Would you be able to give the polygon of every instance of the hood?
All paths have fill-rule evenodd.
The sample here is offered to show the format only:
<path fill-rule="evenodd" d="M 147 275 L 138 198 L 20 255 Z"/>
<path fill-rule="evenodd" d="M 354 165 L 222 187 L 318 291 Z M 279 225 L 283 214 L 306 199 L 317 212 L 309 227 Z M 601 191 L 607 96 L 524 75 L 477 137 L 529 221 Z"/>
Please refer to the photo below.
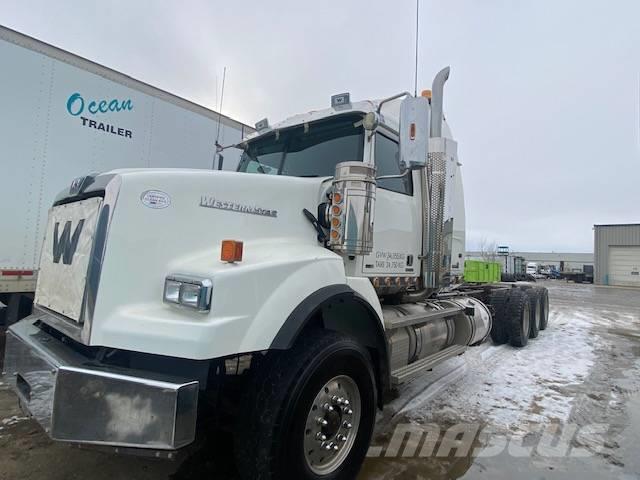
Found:
<path fill-rule="evenodd" d="M 108 230 L 97 292 L 95 317 L 123 317 L 130 313 L 118 309 L 135 309 L 137 314 L 149 315 L 158 308 L 157 301 L 161 302 L 164 280 L 170 274 L 199 275 L 214 279 L 214 283 L 224 276 L 241 275 L 248 288 L 253 288 L 251 271 L 304 254 L 305 258 L 334 255 L 318 243 L 315 229 L 302 213 L 303 207 L 315 213 L 324 191 L 330 184 L 327 178 L 302 178 L 218 171 L 175 170 L 121 170 L 110 172 L 119 187 Z M 236 265 L 220 261 L 221 242 L 226 239 L 244 241 L 243 261 Z"/>
<path fill-rule="evenodd" d="M 200 254 L 207 256 L 208 270 L 212 271 L 210 261 L 219 261 L 220 242 L 225 239 L 241 240 L 247 244 L 274 240 L 301 245 L 318 245 L 315 230 L 301 211 L 305 208 L 314 213 L 331 181 L 326 178 L 304 178 L 232 172 L 172 169 L 146 170 L 117 170 L 112 172 L 120 183 L 119 190 L 108 235 L 105 262 L 109 261 L 113 247 L 140 250 L 140 255 L 152 259 L 175 259 L 184 265 L 185 257 L 196 257 Z"/>

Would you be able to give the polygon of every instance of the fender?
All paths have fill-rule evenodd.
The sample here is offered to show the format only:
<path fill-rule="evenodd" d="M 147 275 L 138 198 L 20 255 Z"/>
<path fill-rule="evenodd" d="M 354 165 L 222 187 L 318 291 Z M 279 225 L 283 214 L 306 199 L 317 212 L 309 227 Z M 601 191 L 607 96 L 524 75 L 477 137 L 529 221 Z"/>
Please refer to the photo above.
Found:
<path fill-rule="evenodd" d="M 292 312 L 281 327 L 270 346 L 270 350 L 285 350 L 291 348 L 306 328 L 315 326 L 344 333 L 356 338 L 372 351 L 378 386 L 381 395 L 378 396 L 381 408 L 385 397 L 383 393 L 389 390 L 389 376 L 387 343 L 382 321 L 373 306 L 361 295 L 346 284 L 337 284 L 324 287 L 314 292 L 304 299 Z"/>

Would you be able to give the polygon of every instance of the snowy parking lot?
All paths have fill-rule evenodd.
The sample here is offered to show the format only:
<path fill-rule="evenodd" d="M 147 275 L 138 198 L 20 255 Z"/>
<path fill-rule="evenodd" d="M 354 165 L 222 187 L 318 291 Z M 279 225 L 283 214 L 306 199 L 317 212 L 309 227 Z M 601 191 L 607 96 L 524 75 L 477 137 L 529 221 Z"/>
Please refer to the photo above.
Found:
<path fill-rule="evenodd" d="M 396 397 L 379 416 L 376 433 L 360 479 L 437 479 L 590 478 L 640 479 L 640 459 L 637 454 L 640 439 L 640 291 L 549 281 L 543 283 L 549 288 L 551 306 L 549 327 L 522 349 L 492 345 L 489 341 L 441 365 L 425 376 L 403 386 Z M 3 382 L 0 386 L 0 479 L 59 479 L 89 477 L 97 480 L 117 478 L 144 479 L 235 478 L 233 469 L 226 460 L 230 442 L 222 438 L 211 439 L 186 458 L 171 462 L 131 457 L 120 457 L 53 444 L 34 422 L 23 417 L 12 394 Z"/>

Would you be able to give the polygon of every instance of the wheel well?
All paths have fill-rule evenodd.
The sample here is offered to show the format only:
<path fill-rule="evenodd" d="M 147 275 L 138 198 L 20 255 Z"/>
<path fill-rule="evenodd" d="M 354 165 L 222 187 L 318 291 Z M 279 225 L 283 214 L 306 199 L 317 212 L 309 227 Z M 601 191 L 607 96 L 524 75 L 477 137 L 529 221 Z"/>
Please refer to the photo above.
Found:
<path fill-rule="evenodd" d="M 379 408 L 383 404 L 390 387 L 387 347 L 386 339 L 380 318 L 370 304 L 356 292 L 347 285 L 326 287 L 306 298 L 290 315 L 272 343 L 272 349 L 288 349 L 310 329 L 323 329 L 339 332 L 354 338 L 368 349 L 372 359 L 379 393 L 378 398 Z"/>

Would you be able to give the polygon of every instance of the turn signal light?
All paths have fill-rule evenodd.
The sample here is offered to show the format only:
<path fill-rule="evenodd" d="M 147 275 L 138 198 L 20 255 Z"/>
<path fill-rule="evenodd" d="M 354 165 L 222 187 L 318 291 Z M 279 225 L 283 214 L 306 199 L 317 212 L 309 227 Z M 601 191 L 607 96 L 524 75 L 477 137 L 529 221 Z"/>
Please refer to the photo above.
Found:
<path fill-rule="evenodd" d="M 221 250 L 221 260 L 225 262 L 233 263 L 242 261 L 243 251 L 243 242 L 234 240 L 223 240 Z"/>

